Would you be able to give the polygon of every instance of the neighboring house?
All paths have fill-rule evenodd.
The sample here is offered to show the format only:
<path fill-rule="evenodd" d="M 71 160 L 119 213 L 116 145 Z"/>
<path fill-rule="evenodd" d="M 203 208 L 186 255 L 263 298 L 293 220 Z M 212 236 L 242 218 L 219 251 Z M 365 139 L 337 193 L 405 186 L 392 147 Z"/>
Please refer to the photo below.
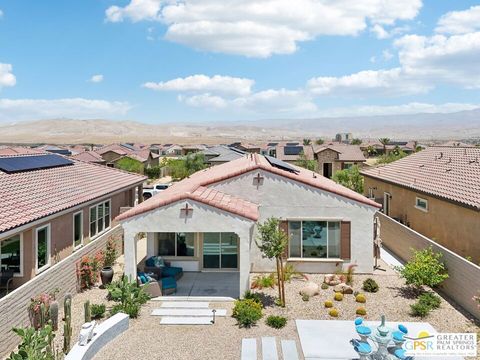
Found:
<path fill-rule="evenodd" d="M 45 154 L 46 152 L 42 150 L 32 148 L 17 146 L 12 146 L 8 147 L 6 146 L 0 148 L 0 156 L 17 155 L 38 154 Z"/>
<path fill-rule="evenodd" d="M 337 133 L 335 137 L 335 141 L 341 143 L 349 144 L 353 140 L 353 136 L 352 133 Z"/>
<path fill-rule="evenodd" d="M 73 159 L 90 163 L 98 164 L 102 165 L 106 165 L 106 161 L 103 159 L 101 155 L 94 151 L 85 151 L 72 156 L 70 157 L 73 158 Z"/>
<path fill-rule="evenodd" d="M 160 150 L 160 154 L 161 156 L 172 157 L 178 157 L 182 156 L 182 154 L 183 150 L 181 146 L 176 144 L 163 144 L 165 145 L 158 146 Z"/>
<path fill-rule="evenodd" d="M 475 263 L 480 263 L 480 148 L 454 147 L 431 147 L 389 164 L 362 171 L 365 178 L 365 193 L 371 198 L 383 204 L 383 213 L 399 221 L 462 256 L 472 258 Z"/>
<path fill-rule="evenodd" d="M 354 165 L 363 165 L 366 161 L 365 157 L 359 146 L 336 143 L 327 143 L 320 145 L 313 145 L 314 158 L 318 163 L 318 172 L 325 177 L 330 178 L 339 170 L 347 169 Z"/>
<path fill-rule="evenodd" d="M 186 155 L 194 153 L 200 152 L 206 149 L 206 146 L 204 145 L 185 145 L 183 146 L 182 147 L 182 155 Z"/>
<path fill-rule="evenodd" d="M 434 145 L 437 146 L 456 147 L 475 147 L 475 145 L 453 140 L 452 140 L 445 143 L 438 145 Z"/>
<path fill-rule="evenodd" d="M 356 270 L 361 273 L 371 273 L 373 269 L 373 234 L 374 214 L 381 206 L 373 201 L 326 178 L 301 168 L 293 166 L 274 158 L 256 154 L 250 154 L 236 160 L 200 171 L 181 181 L 117 217 L 124 229 L 125 273 L 135 279 L 137 270 L 136 239 L 138 233 L 145 233 L 147 238 L 147 256 L 159 255 L 188 271 L 239 271 L 239 294 L 249 288 L 249 272 L 273 272 L 275 267 L 274 261 L 263 258 L 255 242 L 258 234 L 256 225 L 271 217 L 281 218 L 281 227 L 289 236 L 289 243 L 287 252 L 288 262 L 294 265 L 297 270 L 310 273 L 328 273 L 339 271 L 350 264 L 358 265 Z"/>
<path fill-rule="evenodd" d="M 417 141 L 390 141 L 385 147 L 380 141 L 376 140 L 364 140 L 360 146 L 361 149 L 365 156 L 365 157 L 382 155 L 385 154 L 390 154 L 393 150 L 399 149 L 408 154 L 415 152 L 417 147 Z M 374 153 L 369 155 L 369 149 L 373 149 Z"/>
<path fill-rule="evenodd" d="M 107 165 L 113 167 L 114 162 L 120 158 L 129 154 L 136 150 L 130 146 L 126 146 L 126 144 L 110 144 L 95 150 L 105 161 Z"/>
<path fill-rule="evenodd" d="M 295 164 L 302 156 L 307 160 L 314 160 L 313 149 L 311 145 L 303 145 L 299 143 L 295 142 L 285 143 L 279 144 L 274 147 L 270 149 L 269 153 L 274 157 L 280 160 L 291 164 Z"/>
<path fill-rule="evenodd" d="M 67 148 L 54 145 L 50 145 L 46 144 L 46 145 L 39 146 L 35 148 L 35 149 L 55 154 L 63 155 L 68 156 L 72 155 L 72 152 Z"/>
<path fill-rule="evenodd" d="M 121 168 L 120 163 L 125 159 L 129 159 L 138 162 L 142 170 L 142 174 L 144 169 L 148 169 L 154 167 L 159 166 L 159 161 L 160 155 L 153 153 L 148 149 L 143 150 L 138 150 L 130 153 L 124 156 L 120 157 L 113 161 L 114 167 Z"/>
<path fill-rule="evenodd" d="M 248 153 L 260 153 L 262 149 L 263 148 L 259 145 L 249 143 L 245 143 L 238 142 L 230 144 L 230 147 L 232 147 Z"/>
<path fill-rule="evenodd" d="M 113 219 L 120 213 L 120 208 L 134 206 L 136 196 L 135 191 L 140 191 L 145 177 L 52 154 L 34 154 L 14 156 L 0 156 L 0 270 L 11 269 L 15 271 L 14 287 L 21 285 L 64 258 L 80 247 L 93 240 L 111 227 Z"/>
<path fill-rule="evenodd" d="M 220 145 L 216 146 L 209 147 L 201 152 L 205 155 L 205 162 L 210 165 L 217 165 L 225 163 L 243 157 L 246 153 L 238 149 L 229 147 L 224 145 Z"/>

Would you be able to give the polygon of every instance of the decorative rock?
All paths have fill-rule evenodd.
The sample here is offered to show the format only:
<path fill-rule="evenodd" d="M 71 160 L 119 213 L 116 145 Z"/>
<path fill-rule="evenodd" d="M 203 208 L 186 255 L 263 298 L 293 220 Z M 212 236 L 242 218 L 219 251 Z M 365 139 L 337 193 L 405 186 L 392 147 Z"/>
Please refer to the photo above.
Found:
<path fill-rule="evenodd" d="M 341 283 L 341 281 L 338 277 L 337 275 L 333 274 L 327 274 L 326 276 L 325 274 L 324 281 L 325 283 L 331 286 L 333 286 L 337 285 Z"/>
<path fill-rule="evenodd" d="M 345 294 L 353 294 L 353 288 L 350 286 L 344 283 L 340 283 L 334 287 L 334 292 L 339 292 Z"/>
<path fill-rule="evenodd" d="M 319 288 L 317 284 L 312 282 L 307 282 L 305 286 L 300 290 L 300 294 L 303 295 L 307 295 L 310 297 L 319 294 Z"/>

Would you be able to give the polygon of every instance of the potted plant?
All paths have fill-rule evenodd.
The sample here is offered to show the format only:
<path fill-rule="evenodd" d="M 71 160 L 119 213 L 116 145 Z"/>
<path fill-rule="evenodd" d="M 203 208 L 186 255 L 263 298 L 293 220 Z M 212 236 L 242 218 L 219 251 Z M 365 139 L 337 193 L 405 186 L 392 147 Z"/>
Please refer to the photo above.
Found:
<path fill-rule="evenodd" d="M 103 268 L 102 268 L 100 273 L 103 286 L 111 283 L 113 278 L 114 273 L 113 266 L 115 262 L 117 255 L 116 245 L 114 239 L 110 238 L 107 243 L 104 258 Z"/>

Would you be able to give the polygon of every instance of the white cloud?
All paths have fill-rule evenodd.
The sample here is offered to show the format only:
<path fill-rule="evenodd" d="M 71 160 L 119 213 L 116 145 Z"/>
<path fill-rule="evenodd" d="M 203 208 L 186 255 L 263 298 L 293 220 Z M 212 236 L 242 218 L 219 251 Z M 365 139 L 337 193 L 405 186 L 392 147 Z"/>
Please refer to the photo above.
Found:
<path fill-rule="evenodd" d="M 83 118 L 106 118 L 126 115 L 132 107 L 127 102 L 99 100 L 79 98 L 66 98 L 64 99 L 0 99 L 0 121 L 23 120 L 41 119 L 62 118 L 64 117 L 82 119 Z"/>
<path fill-rule="evenodd" d="M 12 72 L 12 66 L 13 65 L 9 64 L 0 63 L 0 89 L 3 87 L 10 87 L 15 86 L 16 82 L 16 78 L 14 74 Z"/>
<path fill-rule="evenodd" d="M 89 80 L 91 82 L 95 83 L 99 83 L 103 81 L 104 80 L 104 76 L 101 74 L 95 74 L 97 75 L 93 75 Z"/>
<path fill-rule="evenodd" d="M 394 55 L 387 49 L 382 51 L 382 56 L 385 61 L 388 61 L 392 59 Z"/>
<path fill-rule="evenodd" d="M 374 26 L 370 28 L 370 31 L 379 39 L 386 39 L 403 34 L 409 31 L 410 31 L 410 27 L 408 25 L 397 27 L 391 28 L 393 29 L 386 30 L 385 27 L 379 24 L 375 24 Z"/>
<path fill-rule="evenodd" d="M 442 16 L 438 22 L 436 32 L 440 33 L 451 34 L 460 34 L 472 32 L 480 30 L 480 6 L 473 6 L 468 9 L 461 11 L 455 11 L 449 12 Z"/>
<path fill-rule="evenodd" d="M 163 82 L 148 82 L 143 84 L 142 86 L 149 89 L 161 91 L 194 92 L 199 92 L 238 95 L 245 95 L 251 93 L 251 88 L 254 84 L 253 80 L 245 78 L 241 78 L 217 75 L 210 77 L 202 74 L 198 74 L 182 78 L 178 78 Z"/>
<path fill-rule="evenodd" d="M 398 20 L 410 20 L 416 17 L 422 5 L 422 0 L 405 0 L 401 2 L 394 0 L 360 0 L 354 1 L 340 0 L 336 1 L 318 0 L 296 0 L 294 4 L 288 0 L 264 0 L 260 2 L 255 0 L 205 0 L 201 1 L 189 0 L 132 0 L 124 7 L 112 6 L 106 10 L 106 21 L 119 22 L 127 19 L 135 23 L 142 20 L 163 22 L 167 26 L 166 39 L 183 44 L 197 49 L 256 57 L 267 57 L 273 54 L 288 54 L 297 51 L 298 42 L 310 40 L 323 35 L 342 35 L 354 36 L 366 29 L 367 23 L 387 25 L 392 25 Z"/>
<path fill-rule="evenodd" d="M 221 97 L 206 93 L 204 94 L 189 96 L 178 95 L 178 99 L 179 101 L 193 107 L 197 107 L 213 109 L 220 109 L 228 107 L 228 101 Z"/>

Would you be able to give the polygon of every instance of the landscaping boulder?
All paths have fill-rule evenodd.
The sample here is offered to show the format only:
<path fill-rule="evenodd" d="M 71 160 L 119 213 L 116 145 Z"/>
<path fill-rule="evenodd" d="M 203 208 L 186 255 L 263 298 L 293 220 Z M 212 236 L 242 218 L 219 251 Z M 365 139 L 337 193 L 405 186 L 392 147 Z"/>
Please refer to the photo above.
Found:
<path fill-rule="evenodd" d="M 310 297 L 319 294 L 319 286 L 315 283 L 311 282 L 307 282 L 305 286 L 300 290 L 300 294 L 302 295 L 306 295 Z"/>
<path fill-rule="evenodd" d="M 324 278 L 324 282 L 331 286 L 334 286 L 340 284 L 341 282 L 338 276 L 334 274 L 326 274 Z"/>
<path fill-rule="evenodd" d="M 334 290 L 335 292 L 339 292 L 343 294 L 353 294 L 353 288 L 350 286 L 344 283 L 340 283 L 334 287 Z"/>

